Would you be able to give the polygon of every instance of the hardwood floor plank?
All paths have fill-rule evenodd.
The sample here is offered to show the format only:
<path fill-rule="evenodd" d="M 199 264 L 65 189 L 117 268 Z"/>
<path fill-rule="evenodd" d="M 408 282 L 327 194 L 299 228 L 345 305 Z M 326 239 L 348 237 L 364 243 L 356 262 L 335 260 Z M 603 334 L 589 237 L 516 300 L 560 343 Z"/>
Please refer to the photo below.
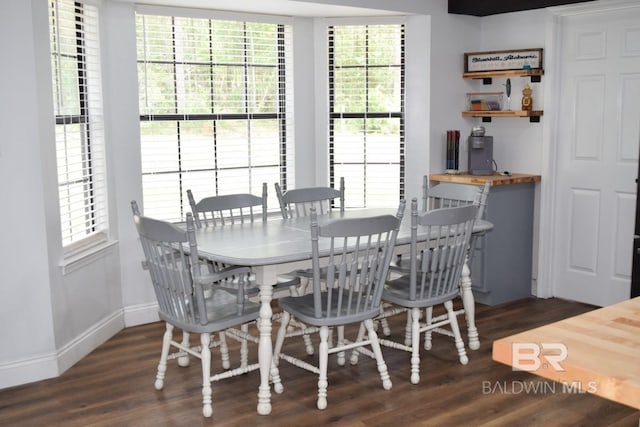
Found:
<path fill-rule="evenodd" d="M 495 339 L 591 310 L 592 306 L 555 299 L 542 300 L 531 298 L 492 307 L 478 305 L 476 318 L 481 340 L 481 350 L 468 352 L 470 361 L 467 366 L 460 365 L 451 338 L 435 335 L 433 350 L 421 352 L 421 382 L 417 385 L 410 384 L 409 353 L 382 348 L 394 384 L 391 390 L 383 390 L 374 360 L 361 356 L 356 366 L 338 366 L 333 356 L 329 363 L 328 409 L 321 411 L 316 409 L 317 378 L 312 374 L 281 361 L 280 369 L 285 391 L 282 395 L 272 394 L 272 414 L 258 417 L 256 410 L 259 375 L 257 371 L 213 384 L 213 417 L 205 420 L 201 414 L 201 391 L 199 361 L 193 358 L 189 368 L 180 368 L 174 363 L 170 363 L 163 391 L 156 391 L 153 386 L 164 327 L 161 323 L 126 328 L 56 379 L 0 390 L 0 425 L 41 426 L 188 426 L 211 425 L 240 426 L 320 426 L 329 424 L 339 426 L 547 426 L 596 426 L 637 427 L 640 411 L 591 395 L 567 393 L 560 385 L 524 372 L 516 372 L 491 360 L 491 343 Z M 286 351 L 304 357 L 301 341 L 295 338 L 286 341 Z M 391 321 L 394 336 L 403 336 L 405 316 L 398 316 Z M 213 350 L 213 370 L 221 370 L 219 352 Z M 232 361 L 238 362 L 238 347 L 230 341 Z M 256 346 L 251 346 L 249 359 L 257 360 Z"/>

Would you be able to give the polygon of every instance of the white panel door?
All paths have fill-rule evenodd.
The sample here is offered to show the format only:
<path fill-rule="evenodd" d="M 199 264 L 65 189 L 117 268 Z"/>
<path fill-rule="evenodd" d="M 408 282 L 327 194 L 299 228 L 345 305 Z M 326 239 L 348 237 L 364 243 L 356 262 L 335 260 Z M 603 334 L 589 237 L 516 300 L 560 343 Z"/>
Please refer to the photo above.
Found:
<path fill-rule="evenodd" d="M 552 287 L 554 296 L 604 306 L 629 298 L 633 228 L 640 128 L 640 6 L 623 10 L 572 15 L 561 18 L 560 81 L 557 150 L 557 183 L 554 207 L 554 257 L 552 269 Z"/>

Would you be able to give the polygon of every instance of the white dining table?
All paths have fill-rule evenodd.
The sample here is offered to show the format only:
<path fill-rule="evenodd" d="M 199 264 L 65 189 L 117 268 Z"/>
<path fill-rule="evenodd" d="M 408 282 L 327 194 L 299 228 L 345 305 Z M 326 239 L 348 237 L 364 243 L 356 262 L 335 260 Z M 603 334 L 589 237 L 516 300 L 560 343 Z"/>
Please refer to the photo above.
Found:
<path fill-rule="evenodd" d="M 278 376 L 277 367 L 271 373 L 272 345 L 271 303 L 273 296 L 273 286 L 276 282 L 277 276 L 298 269 L 309 268 L 312 256 L 310 234 L 310 217 L 287 219 L 273 219 L 266 222 L 259 221 L 230 224 L 220 227 L 204 227 L 195 231 L 199 254 L 203 258 L 228 264 L 251 267 L 260 290 L 259 296 L 261 307 L 258 325 L 260 334 L 258 356 L 260 368 L 260 380 L 257 409 L 258 414 L 267 415 L 271 412 L 270 391 L 269 380 L 271 375 Z M 480 344 L 475 323 L 475 303 L 471 288 L 470 268 L 464 266 L 461 281 L 461 295 L 467 321 L 469 348 L 478 349 Z M 356 218 L 390 214 L 395 215 L 396 209 L 370 208 L 353 210 L 337 211 L 318 216 L 319 224 L 338 218 Z M 410 226 L 410 215 L 405 213 L 396 241 L 396 253 L 408 253 L 411 233 Z M 494 227 L 489 221 L 478 220 L 474 227 L 474 234 L 484 234 Z M 329 247 L 322 247 L 322 238 L 319 243 L 321 255 Z M 282 388 L 276 388 L 276 392 L 282 392 Z M 428 240 L 426 234 L 421 239 Z"/>

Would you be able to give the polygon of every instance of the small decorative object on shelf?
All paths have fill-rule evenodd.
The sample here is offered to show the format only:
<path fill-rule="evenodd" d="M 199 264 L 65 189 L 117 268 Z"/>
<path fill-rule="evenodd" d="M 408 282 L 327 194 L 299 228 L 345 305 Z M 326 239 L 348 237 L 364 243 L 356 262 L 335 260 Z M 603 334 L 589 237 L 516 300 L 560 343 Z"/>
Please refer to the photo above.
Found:
<path fill-rule="evenodd" d="M 467 109 L 470 111 L 499 111 L 503 109 L 503 92 L 474 92 L 472 93 L 467 93 Z"/>
<path fill-rule="evenodd" d="M 532 111 L 533 100 L 532 97 L 532 90 L 529 84 L 526 84 L 523 89 L 522 92 L 522 103 L 521 101 L 523 111 Z"/>
<path fill-rule="evenodd" d="M 506 110 L 511 110 L 510 106 L 511 86 L 511 79 L 509 78 L 506 79 L 505 89 L 507 97 L 507 105 Z"/>
<path fill-rule="evenodd" d="M 459 150 L 460 130 L 447 130 L 446 137 L 447 137 L 446 144 L 446 174 L 459 174 Z"/>

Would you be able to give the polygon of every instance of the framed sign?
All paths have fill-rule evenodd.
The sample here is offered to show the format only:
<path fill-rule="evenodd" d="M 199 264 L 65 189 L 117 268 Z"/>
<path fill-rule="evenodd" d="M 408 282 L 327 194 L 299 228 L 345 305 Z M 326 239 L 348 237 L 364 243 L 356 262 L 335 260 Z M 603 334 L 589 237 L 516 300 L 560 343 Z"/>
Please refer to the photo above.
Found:
<path fill-rule="evenodd" d="M 543 48 L 534 48 L 532 49 L 527 49 L 465 53 L 465 72 L 493 71 L 514 70 L 525 69 L 529 70 L 542 69 L 543 53 Z"/>

